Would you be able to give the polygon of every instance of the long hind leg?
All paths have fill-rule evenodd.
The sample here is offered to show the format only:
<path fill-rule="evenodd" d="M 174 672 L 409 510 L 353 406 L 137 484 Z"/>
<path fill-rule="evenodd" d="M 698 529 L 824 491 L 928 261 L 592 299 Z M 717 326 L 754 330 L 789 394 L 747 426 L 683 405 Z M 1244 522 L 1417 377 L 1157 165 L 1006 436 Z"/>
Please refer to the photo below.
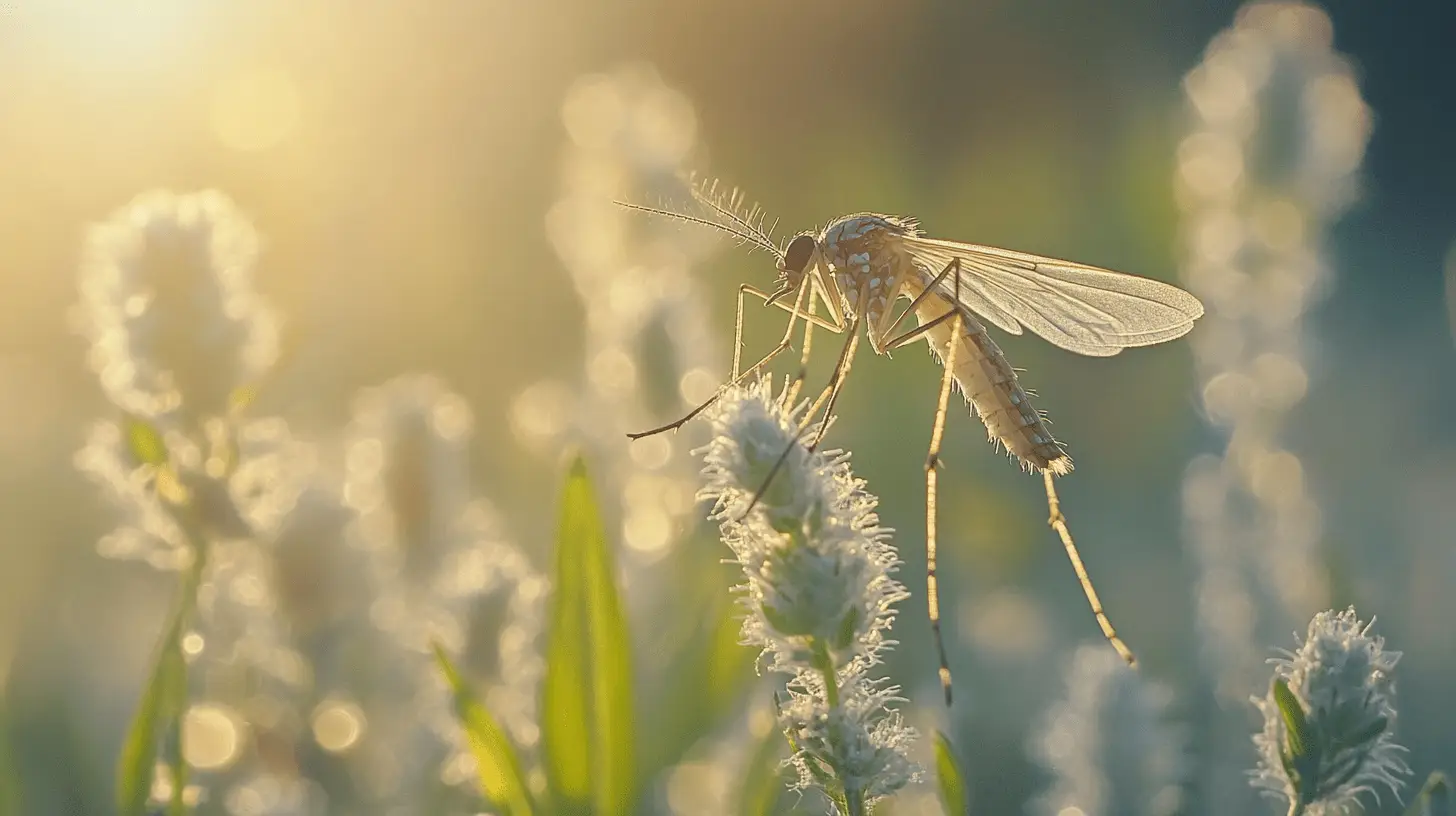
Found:
<path fill-rule="evenodd" d="M 939 661 L 939 676 L 943 689 L 945 702 L 948 707 L 952 704 L 952 680 L 941 629 L 937 568 L 937 550 L 938 516 L 937 509 L 939 460 L 955 368 L 956 354 L 961 327 L 961 317 L 958 312 L 952 312 L 951 335 L 944 361 L 943 372 L 929 448 L 925 464 L 926 500 L 926 574 L 928 614 Z"/>
<path fill-rule="evenodd" d="M 1135 656 L 1118 635 L 1104 611 L 1102 605 L 1074 543 L 1065 518 L 1060 509 L 1060 501 L 1055 489 L 1052 472 L 1044 469 L 1043 474 L 1049 509 L 1048 523 L 1059 535 L 1089 604 L 1106 639 L 1130 667 L 1138 665 Z"/>

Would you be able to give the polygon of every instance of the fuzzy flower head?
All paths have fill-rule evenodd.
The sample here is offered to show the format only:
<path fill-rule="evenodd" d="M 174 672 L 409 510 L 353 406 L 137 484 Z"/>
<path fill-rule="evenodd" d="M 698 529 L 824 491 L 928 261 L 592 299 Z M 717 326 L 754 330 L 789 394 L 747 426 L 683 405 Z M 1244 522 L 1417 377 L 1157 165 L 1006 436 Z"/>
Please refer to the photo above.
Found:
<path fill-rule="evenodd" d="M 827 779 L 830 773 L 839 787 L 866 802 L 895 793 L 921 776 L 920 770 L 908 756 L 918 732 L 904 723 L 901 713 L 890 709 L 889 704 L 898 700 L 897 690 L 857 676 L 840 690 L 843 704 L 826 708 L 822 703 L 823 687 L 813 675 L 804 675 L 789 686 L 789 703 L 781 710 L 781 718 L 788 724 L 788 734 L 797 749 L 788 761 L 798 774 L 797 789 L 818 788 L 831 789 L 836 785 Z"/>
<path fill-rule="evenodd" d="M 1050 711 L 1042 732 L 1033 745 L 1033 752 L 1055 776 L 1054 786 L 1040 801 L 1041 812 L 1054 815 L 1073 812 L 1094 816 L 1125 814 L 1132 816 L 1166 816 L 1176 811 L 1180 800 L 1179 780 L 1185 766 L 1182 734 L 1167 724 L 1166 713 L 1170 697 L 1163 688 L 1149 684 L 1101 641 L 1078 648 L 1067 675 L 1067 697 Z"/>
<path fill-rule="evenodd" d="M 180 411 L 195 420 L 226 415 L 237 389 L 253 384 L 276 360 L 278 327 L 275 317 L 254 292 L 251 275 L 259 238 L 229 199 L 214 190 L 181 196 L 164 190 L 142 194 L 88 234 L 82 268 L 80 320 L 92 344 L 91 361 L 110 400 L 127 411 L 154 418 Z"/>
<path fill-rule="evenodd" d="M 1303 643 L 1292 655 L 1273 661 L 1276 676 L 1268 696 L 1253 700 L 1265 719 L 1263 731 L 1253 737 L 1261 758 L 1253 777 L 1255 786 L 1283 797 L 1308 814 L 1338 813 L 1365 791 L 1378 797 L 1381 787 L 1398 795 L 1401 778 L 1410 772 L 1402 756 L 1405 749 L 1393 740 L 1395 715 L 1392 671 L 1401 654 L 1383 649 L 1383 638 L 1369 635 L 1370 624 L 1360 622 L 1353 607 L 1343 612 L 1323 611 L 1311 620 Z"/>
<path fill-rule="evenodd" d="M 118 527 L 98 541 L 98 551 L 103 557 L 144 561 L 160 571 L 180 570 L 190 564 L 195 554 L 177 518 L 176 490 L 185 493 L 189 511 L 212 540 L 238 540 L 271 533 L 294 505 L 313 460 L 313 448 L 292 436 L 286 423 L 278 419 L 260 419 L 227 429 L 226 454 L 219 454 L 222 444 L 201 444 L 175 428 L 160 434 L 165 445 L 172 490 L 157 469 L 137 460 L 128 443 L 128 431 L 122 422 L 104 421 L 93 423 L 84 445 L 74 456 L 75 467 L 101 488 L 121 518 Z"/>
<path fill-rule="evenodd" d="M 810 452 L 799 439 L 798 425 L 804 411 L 783 407 L 766 378 L 752 385 L 728 390 L 709 414 L 714 439 L 703 449 L 705 485 L 699 496 L 713 501 L 712 515 L 743 571 L 744 642 L 762 647 L 774 671 L 790 674 L 788 704 L 780 710 L 780 723 L 797 749 L 789 762 L 798 770 L 798 788 L 819 787 L 853 814 L 863 814 L 871 801 L 896 792 L 919 774 L 907 753 L 916 735 L 889 706 L 899 690 L 867 676 L 891 642 L 884 637 L 893 619 L 894 604 L 906 597 L 903 587 L 890 576 L 900 562 L 873 510 L 877 501 L 850 472 L 847 454 Z"/>
<path fill-rule="evenodd" d="M 742 588 L 749 613 L 744 629 L 745 640 L 774 656 L 776 670 L 812 663 L 811 643 L 825 644 L 838 665 L 851 658 L 872 666 L 893 617 L 893 605 L 908 595 L 890 575 L 900 562 L 874 512 L 877 501 L 850 472 L 847 453 L 810 453 L 797 436 L 797 418 L 802 411 L 781 407 L 767 380 L 731 390 L 718 401 L 710 416 L 714 439 L 703 449 L 705 485 L 699 495 L 714 502 L 712 515 L 748 579 Z M 785 451 L 789 454 L 751 511 L 743 515 Z"/>
<path fill-rule="evenodd" d="M 464 646 L 470 606 L 483 595 L 507 585 L 520 588 L 523 580 L 533 595 L 539 590 L 521 555 L 505 540 L 499 515 L 488 503 L 472 500 L 467 450 L 473 433 L 473 418 L 467 403 L 434 376 L 404 376 L 361 394 L 352 423 L 344 500 L 358 513 L 353 539 L 368 557 L 379 597 L 371 613 L 377 625 L 424 653 L 432 636 L 456 652 Z"/>

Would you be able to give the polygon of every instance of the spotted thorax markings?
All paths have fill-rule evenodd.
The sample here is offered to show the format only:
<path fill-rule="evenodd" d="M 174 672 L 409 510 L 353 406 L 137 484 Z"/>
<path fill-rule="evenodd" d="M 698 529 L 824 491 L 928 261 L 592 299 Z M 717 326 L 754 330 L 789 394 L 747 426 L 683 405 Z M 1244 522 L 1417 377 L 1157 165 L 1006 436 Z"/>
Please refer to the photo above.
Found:
<path fill-rule="evenodd" d="M 900 296 L 914 298 L 930 286 L 939 273 L 916 261 L 903 240 L 921 235 L 914 220 L 869 213 L 842 216 L 822 230 L 816 240 L 805 233 L 791 242 L 783 264 L 793 281 L 807 273 L 817 251 L 837 291 L 843 314 L 861 317 L 871 346 L 880 354 L 888 354 L 888 333 L 895 316 L 892 305 Z M 1028 468 L 1063 473 L 1071 470 L 1071 461 L 1020 384 L 1013 368 L 979 321 L 966 312 L 961 315 L 961 337 L 951 338 L 949 325 L 927 331 L 934 354 L 944 362 L 950 342 L 962 343 L 953 374 L 995 443 L 1001 444 Z M 922 326 L 949 310 L 965 311 L 953 299 L 934 292 L 915 311 Z"/>

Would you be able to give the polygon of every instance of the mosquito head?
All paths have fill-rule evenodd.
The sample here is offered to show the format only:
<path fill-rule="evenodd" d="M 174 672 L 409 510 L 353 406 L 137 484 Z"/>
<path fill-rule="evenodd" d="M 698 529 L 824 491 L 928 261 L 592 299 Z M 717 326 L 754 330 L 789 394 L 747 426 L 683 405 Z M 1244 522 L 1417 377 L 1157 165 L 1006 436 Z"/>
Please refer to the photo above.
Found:
<path fill-rule="evenodd" d="M 810 267 L 818 250 L 817 244 L 812 234 L 804 233 L 795 237 L 788 245 L 784 253 L 783 259 L 778 265 L 779 275 L 777 288 L 768 302 L 772 303 L 797 291 Z"/>

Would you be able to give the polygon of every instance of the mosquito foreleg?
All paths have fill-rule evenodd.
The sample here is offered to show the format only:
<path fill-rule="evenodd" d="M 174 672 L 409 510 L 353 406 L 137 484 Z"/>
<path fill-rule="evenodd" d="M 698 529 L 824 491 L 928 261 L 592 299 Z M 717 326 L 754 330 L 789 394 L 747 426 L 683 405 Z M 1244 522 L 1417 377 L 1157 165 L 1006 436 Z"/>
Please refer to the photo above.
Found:
<path fill-rule="evenodd" d="M 816 406 L 828 396 L 829 404 L 831 408 L 846 374 L 851 364 L 854 353 L 858 345 L 858 316 L 848 326 L 848 339 L 841 352 L 829 383 L 816 401 Z M 753 495 L 739 517 L 741 521 L 754 509 L 796 446 L 799 446 L 814 412 L 813 407 L 801 423 L 793 438 L 776 460 L 763 482 Z M 826 421 L 821 423 L 820 432 L 822 436 L 830 414 L 826 413 Z M 814 446 L 810 446 L 806 449 L 811 453 L 817 446 L 817 440 Z"/>
<path fill-rule="evenodd" d="M 833 417 L 833 411 L 848 375 L 857 349 L 859 338 L 857 332 L 852 332 L 850 341 L 847 350 L 835 372 L 827 402 L 824 407 L 824 412 L 813 442 L 809 447 L 810 452 L 817 450 L 828 430 L 829 425 Z"/>
<path fill-rule="evenodd" d="M 781 395 L 780 404 L 785 410 L 791 410 L 798 398 L 799 393 L 806 378 L 808 366 L 811 354 L 813 329 L 815 325 L 814 320 L 817 302 L 812 293 L 809 297 L 807 319 L 805 323 L 800 365 L 794 377 L 787 385 Z"/>
<path fill-rule="evenodd" d="M 734 375 L 730 381 L 719 387 L 711 397 L 674 422 L 643 432 L 629 433 L 628 437 L 634 440 L 679 428 L 714 404 L 729 388 L 757 373 L 790 346 L 794 327 L 800 317 L 808 317 L 801 311 L 808 287 L 802 287 L 794 302 L 789 323 L 779 344 L 746 371 L 738 373 L 744 294 L 761 294 L 751 286 L 744 284 L 739 289 L 735 336 Z"/>

